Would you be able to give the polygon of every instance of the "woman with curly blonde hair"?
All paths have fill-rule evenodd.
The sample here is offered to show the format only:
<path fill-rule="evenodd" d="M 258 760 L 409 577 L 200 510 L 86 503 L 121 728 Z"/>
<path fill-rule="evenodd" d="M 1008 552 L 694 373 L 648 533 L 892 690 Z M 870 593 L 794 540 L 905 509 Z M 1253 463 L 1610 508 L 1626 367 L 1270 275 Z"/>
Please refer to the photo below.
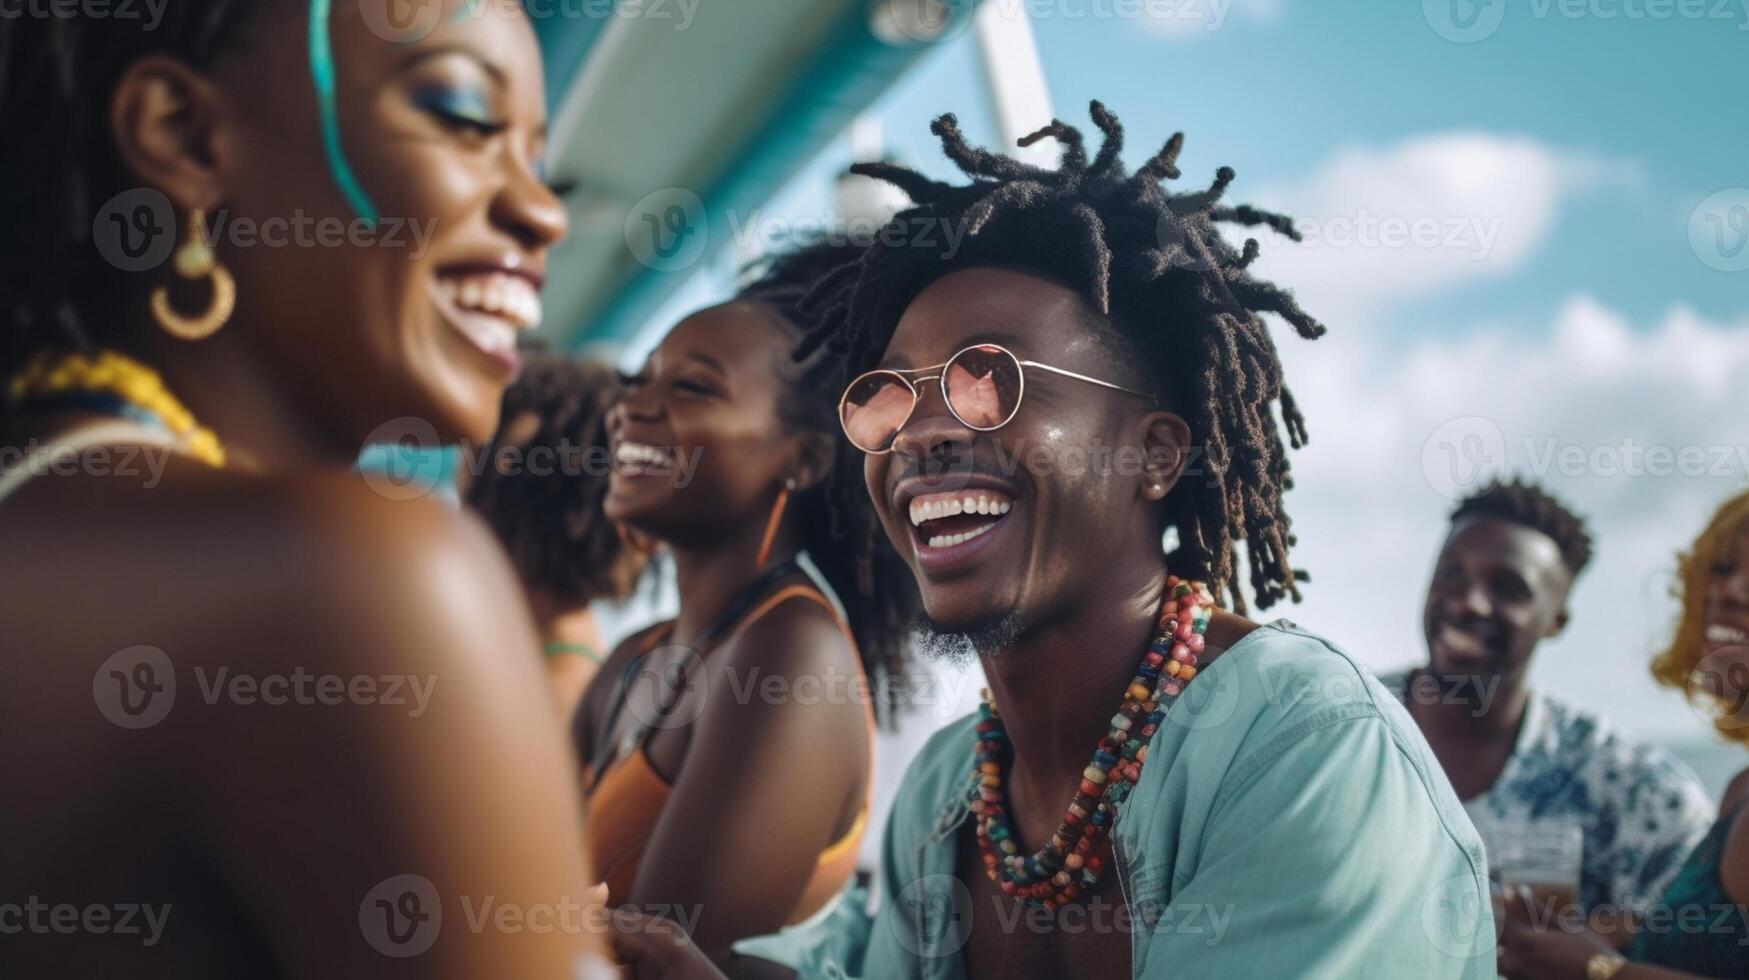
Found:
<path fill-rule="evenodd" d="M 1724 738 L 1749 746 L 1749 718 L 1744 710 L 1749 699 L 1749 656 L 1715 657 L 1729 647 L 1749 651 L 1749 621 L 1742 608 L 1749 600 L 1740 591 L 1733 595 L 1729 588 L 1733 570 L 1739 580 L 1749 572 L 1749 496 L 1747 492 L 1725 502 L 1688 552 L 1680 556 L 1674 594 L 1681 603 L 1681 613 L 1672 643 L 1651 664 L 1652 675 L 1663 685 L 1687 691 L 1688 696 L 1714 712 L 1716 728 Z M 1749 791 L 1749 779 L 1742 773 L 1733 783 Z M 1735 599 L 1735 615 L 1727 606 Z"/>
<path fill-rule="evenodd" d="M 1749 771 L 1736 775 L 1724 792 L 1719 817 L 1658 900 L 1637 924 L 1631 937 L 1539 931 L 1515 919 L 1508 919 L 1502 939 L 1501 971 L 1514 978 L 1611 977 L 1621 979 L 1749 976 Z M 1748 492 L 1725 502 L 1680 561 L 1674 590 L 1681 609 L 1672 643 L 1651 662 L 1652 675 L 1662 684 L 1683 690 L 1689 699 L 1708 713 L 1716 729 L 1727 739 L 1749 747 L 1749 496 Z M 1625 956 L 1599 945 L 1625 946 Z"/>

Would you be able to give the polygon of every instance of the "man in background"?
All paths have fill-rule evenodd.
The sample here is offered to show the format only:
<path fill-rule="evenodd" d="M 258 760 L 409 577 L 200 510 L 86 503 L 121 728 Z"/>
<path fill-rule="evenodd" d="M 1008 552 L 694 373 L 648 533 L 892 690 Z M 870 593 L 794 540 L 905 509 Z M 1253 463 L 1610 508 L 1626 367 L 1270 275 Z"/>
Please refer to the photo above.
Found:
<path fill-rule="evenodd" d="M 1536 647 L 1566 627 L 1570 589 L 1591 558 L 1593 544 L 1583 521 L 1556 499 L 1532 484 L 1494 482 L 1459 504 L 1434 569 L 1423 617 L 1429 659 L 1424 666 L 1380 678 L 1415 719 L 1483 837 L 1496 876 L 1529 829 L 1577 828 L 1582 837 L 1577 903 L 1585 912 L 1635 910 L 1655 900 L 1710 823 L 1713 809 L 1693 772 L 1665 751 L 1615 732 L 1600 718 L 1526 684 Z"/>

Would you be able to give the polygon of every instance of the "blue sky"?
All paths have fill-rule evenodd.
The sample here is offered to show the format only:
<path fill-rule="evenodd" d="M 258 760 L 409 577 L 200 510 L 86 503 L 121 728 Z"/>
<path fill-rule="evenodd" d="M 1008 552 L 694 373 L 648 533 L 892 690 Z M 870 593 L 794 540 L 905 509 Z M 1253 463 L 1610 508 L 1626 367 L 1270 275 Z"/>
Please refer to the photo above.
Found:
<path fill-rule="evenodd" d="M 1542 649 L 1532 678 L 1635 731 L 1669 740 L 1705 738 L 1705 729 L 1676 695 L 1654 689 L 1644 667 L 1673 614 L 1666 592 L 1674 557 L 1720 501 L 1749 487 L 1749 251 L 1730 251 L 1749 235 L 1749 131 L 1741 102 L 1749 88 L 1749 0 L 1542 2 L 1469 8 L 1467 0 L 1358 4 L 1279 0 L 1232 0 L 1214 31 L 1135 19 L 1065 16 L 1124 0 L 1028 0 L 1055 114 L 1088 129 L 1087 100 L 1104 100 L 1126 124 L 1132 166 L 1182 128 L 1184 186 L 1202 185 L 1222 163 L 1240 173 L 1228 199 L 1274 205 L 1321 226 L 1368 215 L 1472 228 L 1462 246 L 1294 246 L 1266 240 L 1259 272 L 1294 288 L 1332 334 L 1310 345 L 1277 330 L 1289 377 L 1310 419 L 1314 443 L 1297 458 L 1300 486 L 1288 499 L 1314 580 L 1305 605 L 1274 611 L 1327 634 L 1377 668 L 1423 658 L 1419 621 L 1426 576 L 1455 498 L 1489 472 L 1531 474 L 1592 519 L 1599 555 L 1573 597 L 1573 627 Z M 933 115 L 954 110 L 975 142 L 996 142 L 976 53 L 967 34 L 942 45 L 874 107 L 890 153 L 943 179 L 954 175 L 927 129 Z M 850 161 L 849 141 L 839 140 L 767 207 L 768 216 L 800 216 L 831 207 L 831 179 Z M 1449 1 L 1498 25 L 1484 39 L 1458 44 L 1435 29 Z M 727 282 L 727 259 L 674 300 L 669 318 L 717 297 Z M 1655 448 L 1692 460 L 1657 472 L 1633 454 Z M 1690 238 L 1728 220 L 1710 251 Z M 1695 8 L 1726 17 L 1680 17 Z"/>

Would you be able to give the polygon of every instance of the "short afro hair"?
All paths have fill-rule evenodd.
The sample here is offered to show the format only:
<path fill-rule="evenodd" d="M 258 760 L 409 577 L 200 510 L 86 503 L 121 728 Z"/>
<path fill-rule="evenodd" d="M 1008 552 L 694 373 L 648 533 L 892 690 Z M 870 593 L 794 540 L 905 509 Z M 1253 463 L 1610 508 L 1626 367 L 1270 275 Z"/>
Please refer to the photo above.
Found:
<path fill-rule="evenodd" d="M 1571 574 L 1576 579 L 1592 559 L 1592 539 L 1585 521 L 1559 500 L 1536 485 L 1517 479 L 1510 482 L 1494 481 L 1462 501 L 1452 515 L 1452 524 L 1469 517 L 1493 517 L 1521 525 L 1544 534 L 1556 543 Z"/>

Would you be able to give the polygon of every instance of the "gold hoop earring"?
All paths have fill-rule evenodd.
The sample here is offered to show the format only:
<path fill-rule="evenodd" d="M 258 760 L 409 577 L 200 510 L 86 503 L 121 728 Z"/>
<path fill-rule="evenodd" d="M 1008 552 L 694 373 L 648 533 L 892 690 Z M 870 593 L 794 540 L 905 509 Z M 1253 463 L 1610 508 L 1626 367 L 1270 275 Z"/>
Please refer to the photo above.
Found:
<path fill-rule="evenodd" d="M 164 331 L 182 340 L 195 341 L 210 337 L 225 325 L 234 312 L 236 299 L 235 281 L 229 271 L 217 261 L 216 254 L 206 240 L 205 214 L 203 209 L 194 208 L 189 218 L 187 239 L 175 254 L 173 262 L 177 275 L 186 280 L 194 281 L 210 277 L 212 296 L 206 310 L 195 317 L 185 317 L 171 307 L 168 286 L 160 285 L 152 291 L 150 306 L 153 317 Z"/>

